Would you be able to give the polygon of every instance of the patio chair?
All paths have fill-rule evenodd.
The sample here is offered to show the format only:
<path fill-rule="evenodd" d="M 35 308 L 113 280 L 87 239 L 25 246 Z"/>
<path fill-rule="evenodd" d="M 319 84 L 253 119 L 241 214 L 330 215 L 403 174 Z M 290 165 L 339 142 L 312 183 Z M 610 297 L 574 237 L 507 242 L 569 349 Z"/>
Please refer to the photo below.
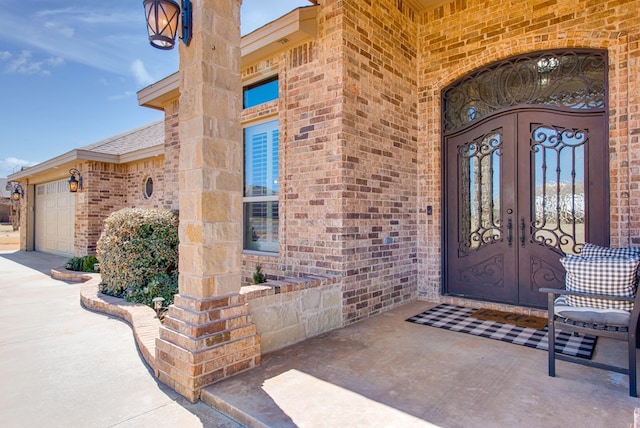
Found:
<path fill-rule="evenodd" d="M 566 270 L 566 290 L 542 288 L 538 291 L 548 294 L 548 375 L 555 378 L 555 359 L 629 375 L 629 395 L 637 398 L 637 379 L 636 356 L 638 322 L 640 314 L 640 300 L 636 292 L 638 280 L 638 267 L 640 260 L 636 254 L 629 255 L 623 251 L 621 253 L 614 250 L 629 250 L 627 249 L 606 249 L 614 252 L 591 253 L 587 243 L 582 252 L 590 256 L 566 256 L 560 259 Z M 555 352 L 555 333 L 556 329 L 566 332 L 612 338 L 626 341 L 628 350 L 628 367 L 615 366 L 561 354 Z M 634 252 L 639 249 L 631 248 Z"/>

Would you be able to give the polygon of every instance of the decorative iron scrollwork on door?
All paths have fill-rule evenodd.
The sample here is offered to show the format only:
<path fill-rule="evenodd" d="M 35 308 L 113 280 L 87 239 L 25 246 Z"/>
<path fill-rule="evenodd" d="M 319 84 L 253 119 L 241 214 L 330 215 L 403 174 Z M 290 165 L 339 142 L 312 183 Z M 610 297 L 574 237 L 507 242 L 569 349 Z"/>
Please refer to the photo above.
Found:
<path fill-rule="evenodd" d="M 504 285 L 504 277 L 503 273 L 504 269 L 504 259 L 502 255 L 497 255 L 484 260 L 476 264 L 460 269 L 457 273 L 457 280 L 463 283 L 481 283 L 485 287 L 499 287 Z"/>
<path fill-rule="evenodd" d="M 467 253 L 478 249 L 483 246 L 502 240 L 502 236 L 500 212 L 500 161 L 502 145 L 502 131 L 498 129 L 458 147 L 458 157 L 461 185 L 459 190 L 460 216 L 460 234 L 459 249 L 461 253 Z"/>
<path fill-rule="evenodd" d="M 585 147 L 588 143 L 588 130 L 564 128 L 542 124 L 531 124 L 530 146 L 532 154 L 533 205 L 534 215 L 531 237 L 532 242 L 555 249 L 561 254 L 580 252 L 578 243 L 584 242 L 585 230 Z"/>
<path fill-rule="evenodd" d="M 557 50 L 534 53 L 504 60 L 462 78 L 443 91 L 442 96 L 443 109 L 442 124 L 445 133 L 463 128 L 467 124 L 505 108 L 518 105 L 543 105 L 585 110 L 606 108 L 606 68 L 607 60 L 605 51 L 593 50 Z"/>

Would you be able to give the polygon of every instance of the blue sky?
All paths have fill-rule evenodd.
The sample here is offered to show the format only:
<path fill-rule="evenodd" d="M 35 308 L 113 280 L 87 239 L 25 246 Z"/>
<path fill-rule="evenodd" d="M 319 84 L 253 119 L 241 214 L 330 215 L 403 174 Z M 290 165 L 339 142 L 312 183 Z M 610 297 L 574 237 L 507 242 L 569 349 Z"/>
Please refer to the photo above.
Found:
<path fill-rule="evenodd" d="M 0 0 L 0 22 L 4 23 L 0 36 L 0 142 L 0 177 L 5 177 L 25 166 L 44 161 L 71 150 L 161 119 L 163 113 L 138 106 L 136 92 L 178 70 L 178 49 L 163 51 L 151 47 L 148 42 L 142 0 L 112 0 L 108 2 L 69 0 Z M 300 6 L 310 6 L 309 0 L 242 0 L 241 34 L 246 34 Z"/>

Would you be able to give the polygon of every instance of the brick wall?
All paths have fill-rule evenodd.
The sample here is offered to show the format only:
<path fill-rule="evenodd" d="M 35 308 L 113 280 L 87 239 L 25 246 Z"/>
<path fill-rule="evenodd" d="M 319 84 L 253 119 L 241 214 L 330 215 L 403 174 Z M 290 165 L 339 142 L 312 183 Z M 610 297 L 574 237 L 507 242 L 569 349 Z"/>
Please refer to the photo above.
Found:
<path fill-rule="evenodd" d="M 326 1 L 319 13 L 319 39 L 288 49 L 277 56 L 247 68 L 242 74 L 245 81 L 277 69 L 281 90 L 277 106 L 271 103 L 244 111 L 244 123 L 271 115 L 280 119 L 280 254 L 276 257 L 244 255 L 244 281 L 249 282 L 257 264 L 272 278 L 321 274 L 336 274 L 343 277 L 343 320 L 348 324 L 415 298 L 417 293 L 416 227 L 417 185 L 417 67 L 416 44 L 417 28 L 406 11 L 397 10 L 395 1 L 381 1 L 372 6 L 362 2 Z"/>
<path fill-rule="evenodd" d="M 174 210 L 178 210 L 178 202 L 179 186 L 177 185 L 179 177 L 179 153 L 180 149 L 179 140 L 179 102 L 176 100 L 167 104 L 164 109 L 165 118 L 164 167 L 164 183 L 163 187 L 164 195 L 162 208 Z"/>
<path fill-rule="evenodd" d="M 418 102 L 419 128 L 418 169 L 420 206 L 433 205 L 435 214 L 428 216 L 422 210 L 418 216 L 419 231 L 418 254 L 420 296 L 438 301 L 441 284 L 441 164 L 440 94 L 442 89 L 452 82 L 478 68 L 504 58 L 537 50 L 575 47 L 607 49 L 609 57 L 610 133 L 611 246 L 640 244 L 640 187 L 638 183 L 640 168 L 640 149 L 638 138 L 640 127 L 638 108 L 640 98 L 639 63 L 640 49 L 638 44 L 640 25 L 638 15 L 640 1 L 569 0 L 515 1 L 508 0 L 484 1 L 457 0 L 444 3 L 419 15 L 419 61 Z"/>
<path fill-rule="evenodd" d="M 346 322 L 356 321 L 416 298 L 417 294 L 416 224 L 417 192 L 417 27 L 409 15 L 398 9 L 396 0 L 371 2 L 344 2 L 344 75 L 346 79 L 343 85 L 344 101 L 340 166 L 341 227 L 331 229 L 332 239 L 342 243 L 339 256 L 343 264 L 344 279 L 345 317 Z"/>
<path fill-rule="evenodd" d="M 612 245 L 640 244 L 640 209 L 639 162 L 640 106 L 638 20 L 639 1 L 579 1 L 567 0 L 474 2 L 462 0 L 446 2 L 420 13 L 398 0 L 370 2 L 326 0 L 318 12 L 318 37 L 242 69 L 243 81 L 253 82 L 277 72 L 281 83 L 279 100 L 243 111 L 243 124 L 277 117 L 280 122 L 280 250 L 278 256 L 243 255 L 243 283 L 248 284 L 257 264 L 273 279 L 328 273 L 341 276 L 345 324 L 356 321 L 417 297 L 441 300 L 441 164 L 440 93 L 444 87 L 474 70 L 504 58 L 531 51 L 571 47 L 602 48 L 609 50 L 611 209 Z M 177 101 L 166 108 L 165 181 L 174 191 L 166 190 L 164 206 L 177 207 L 177 179 L 171 172 L 177 161 Z M 427 215 L 426 207 L 433 207 L 433 215 Z"/>
<path fill-rule="evenodd" d="M 127 171 L 126 180 L 127 191 L 125 201 L 125 206 L 136 208 L 165 208 L 165 163 L 165 156 L 158 156 L 153 158 L 127 164 L 126 167 Z M 153 191 L 150 197 L 147 197 L 145 193 L 145 185 L 147 178 L 153 179 Z"/>
<path fill-rule="evenodd" d="M 79 256 L 89 254 L 95 254 L 97 242 L 102 232 L 104 219 L 114 212 L 125 207 L 146 208 L 178 209 L 178 164 L 179 160 L 178 113 L 178 101 L 173 101 L 165 105 L 165 132 L 164 155 L 125 164 L 116 164 L 97 162 L 85 162 L 76 166 L 81 172 L 83 179 L 83 189 L 79 194 L 76 204 L 76 237 L 75 254 Z M 153 193 L 148 199 L 145 195 L 145 182 L 149 176 L 153 181 Z"/>
<path fill-rule="evenodd" d="M 79 256 L 89 254 L 95 254 L 97 242 L 102 232 L 104 219 L 114 212 L 125 207 L 150 208 L 166 208 L 165 199 L 165 156 L 160 156 L 153 158 L 121 165 L 97 162 L 86 162 L 78 166 L 83 178 L 83 190 L 77 194 L 76 211 L 75 254 Z M 154 185 L 154 190 L 150 198 L 145 198 L 144 185 L 147 177 L 152 177 Z"/>
<path fill-rule="evenodd" d="M 75 256 L 80 256 L 88 254 L 95 254 L 97 242 L 103 229 L 103 221 L 110 213 L 124 207 L 128 190 L 126 181 L 127 173 L 126 166 L 99 162 L 86 162 L 75 167 L 80 171 L 83 178 L 83 190 L 77 193 L 76 208 Z"/>

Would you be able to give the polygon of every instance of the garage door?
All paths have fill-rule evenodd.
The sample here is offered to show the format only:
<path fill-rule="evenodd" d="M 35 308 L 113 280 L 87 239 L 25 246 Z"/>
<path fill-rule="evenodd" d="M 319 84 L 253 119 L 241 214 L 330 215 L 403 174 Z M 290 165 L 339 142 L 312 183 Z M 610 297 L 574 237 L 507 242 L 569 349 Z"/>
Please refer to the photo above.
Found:
<path fill-rule="evenodd" d="M 61 180 L 36 186 L 35 211 L 35 250 L 39 251 L 72 257 L 74 255 L 75 203 L 75 193 L 69 193 L 67 186 L 67 180 Z"/>

